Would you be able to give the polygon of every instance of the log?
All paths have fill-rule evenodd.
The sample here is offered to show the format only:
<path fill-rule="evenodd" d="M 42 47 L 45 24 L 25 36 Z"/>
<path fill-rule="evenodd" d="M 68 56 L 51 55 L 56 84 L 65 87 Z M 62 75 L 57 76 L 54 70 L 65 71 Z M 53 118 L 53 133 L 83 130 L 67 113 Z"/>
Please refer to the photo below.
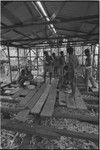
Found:
<path fill-rule="evenodd" d="M 35 125 L 32 127 L 25 123 L 23 123 L 11 120 L 2 120 L 1 125 L 1 129 L 6 129 L 16 131 L 22 132 L 32 135 L 38 135 L 42 137 L 55 138 L 59 138 L 61 136 L 71 137 L 75 138 L 88 140 L 98 143 L 99 141 L 99 135 L 98 135 L 91 133 L 92 134 L 88 133 L 78 132 L 62 129 L 57 129 L 49 127 L 39 126 L 40 125 Z"/>
<path fill-rule="evenodd" d="M 86 114 L 76 113 L 73 111 L 69 112 L 67 109 L 65 113 L 65 110 L 64 112 L 62 108 L 60 112 L 58 108 L 58 110 L 56 109 L 53 115 L 53 117 L 58 118 L 63 118 L 76 119 L 80 121 L 87 122 L 94 124 L 98 124 L 99 123 L 99 119 L 98 116 L 92 116 L 87 113 Z"/>

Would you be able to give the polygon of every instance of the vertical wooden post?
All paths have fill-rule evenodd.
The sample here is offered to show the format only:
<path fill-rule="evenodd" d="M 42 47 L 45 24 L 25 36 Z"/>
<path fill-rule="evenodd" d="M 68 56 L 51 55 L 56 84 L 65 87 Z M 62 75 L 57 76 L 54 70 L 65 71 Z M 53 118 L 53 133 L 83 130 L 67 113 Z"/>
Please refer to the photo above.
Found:
<path fill-rule="evenodd" d="M 82 48 L 82 67 L 83 65 L 83 46 L 81 46 Z"/>
<path fill-rule="evenodd" d="M 38 61 L 38 48 L 36 48 L 36 52 L 37 64 L 37 77 L 38 75 L 38 68 L 39 70 Z"/>
<path fill-rule="evenodd" d="M 10 71 L 10 80 L 12 83 L 12 75 L 11 68 L 10 55 L 9 46 L 7 46 L 8 54 L 9 65 Z"/>
<path fill-rule="evenodd" d="M 20 68 L 19 57 L 19 49 L 17 47 L 17 52 L 18 64 L 18 71 L 20 75 Z"/>
<path fill-rule="evenodd" d="M 30 61 L 30 70 L 32 70 L 31 58 L 31 49 L 29 49 Z"/>

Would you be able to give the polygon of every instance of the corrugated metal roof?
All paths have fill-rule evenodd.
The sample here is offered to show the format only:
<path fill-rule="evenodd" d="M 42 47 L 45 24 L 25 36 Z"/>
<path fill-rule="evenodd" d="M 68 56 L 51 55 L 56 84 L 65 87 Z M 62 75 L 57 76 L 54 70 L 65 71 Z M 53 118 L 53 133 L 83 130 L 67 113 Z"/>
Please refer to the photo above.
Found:
<path fill-rule="evenodd" d="M 71 38 L 69 39 L 74 40 L 74 38 L 78 38 L 80 41 L 80 39 L 84 41 L 91 40 L 97 42 L 98 42 L 99 36 L 98 29 L 99 31 L 99 2 L 97 1 L 55 1 L 57 2 L 51 1 L 41 1 L 41 2 L 49 17 L 51 21 L 52 22 L 47 22 L 44 17 L 41 17 L 39 11 L 37 11 L 36 7 L 33 5 L 31 1 L 14 1 L 9 2 L 1 1 L 1 34 L 2 32 L 1 37 L 2 44 L 8 44 L 10 45 L 14 43 L 14 42 L 18 42 L 20 46 L 25 43 L 29 48 L 29 45 L 33 43 L 37 43 L 41 41 L 47 40 L 51 40 L 52 41 L 51 37 L 56 38 L 52 33 L 48 27 L 48 24 L 52 23 L 54 26 L 57 32 L 57 37 L 67 36 L 65 37 L 67 38 Z M 27 43 L 28 40 L 28 45 Z"/>

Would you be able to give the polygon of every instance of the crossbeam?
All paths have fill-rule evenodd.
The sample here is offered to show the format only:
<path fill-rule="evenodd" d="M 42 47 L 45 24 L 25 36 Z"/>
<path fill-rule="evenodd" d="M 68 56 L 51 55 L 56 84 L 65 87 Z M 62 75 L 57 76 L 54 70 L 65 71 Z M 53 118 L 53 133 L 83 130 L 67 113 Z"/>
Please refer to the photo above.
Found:
<path fill-rule="evenodd" d="M 84 21 L 82 20 L 86 21 L 84 20 L 97 19 L 95 18 L 99 19 L 99 15 L 97 14 L 95 15 L 90 15 L 82 17 L 67 18 L 57 18 L 59 17 L 55 18 L 59 20 L 57 21 L 58 20 L 48 21 L 43 21 L 39 22 L 41 21 L 37 22 L 36 22 L 24 24 L 21 23 L 8 26 L 7 28 L 5 27 L 1 27 L 1 29 L 6 29 L 19 28 L 20 27 L 21 28 L 30 26 L 39 25 L 44 25 L 55 24 L 64 23 L 76 21 Z"/>
<path fill-rule="evenodd" d="M 74 38 L 78 37 L 81 38 L 86 39 L 86 35 L 81 35 L 83 36 L 77 35 L 73 35 L 75 36 L 66 35 L 68 36 L 56 37 L 42 38 L 28 39 L 18 39 L 10 40 L 6 40 L 0 41 L 1 43 L 5 43 L 16 42 L 21 42 L 22 41 L 23 42 L 34 41 L 32 42 L 37 41 L 46 40 L 47 41 L 57 39 L 61 39 L 65 38 L 69 39 L 70 38 Z M 90 35 L 93 36 L 98 35 L 98 33 L 97 33 L 93 34 Z"/>

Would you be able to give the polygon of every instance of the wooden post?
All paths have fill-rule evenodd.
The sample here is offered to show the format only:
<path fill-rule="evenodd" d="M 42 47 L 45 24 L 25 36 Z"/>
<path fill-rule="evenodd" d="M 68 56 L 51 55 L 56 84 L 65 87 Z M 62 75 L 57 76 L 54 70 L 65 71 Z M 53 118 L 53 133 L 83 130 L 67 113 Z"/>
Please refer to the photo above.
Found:
<path fill-rule="evenodd" d="M 20 68 L 19 57 L 19 49 L 17 47 L 17 52 L 18 64 L 18 71 L 20 75 Z"/>
<path fill-rule="evenodd" d="M 38 75 L 38 68 L 39 70 L 38 63 L 38 48 L 36 48 L 36 52 L 37 64 L 37 77 Z"/>
<path fill-rule="evenodd" d="M 11 66 L 10 57 L 9 46 L 7 46 L 8 52 L 9 65 L 10 71 L 10 79 L 12 83 L 12 77 Z"/>
<path fill-rule="evenodd" d="M 31 59 L 31 49 L 29 49 L 30 59 L 30 70 L 32 70 L 32 66 Z"/>

